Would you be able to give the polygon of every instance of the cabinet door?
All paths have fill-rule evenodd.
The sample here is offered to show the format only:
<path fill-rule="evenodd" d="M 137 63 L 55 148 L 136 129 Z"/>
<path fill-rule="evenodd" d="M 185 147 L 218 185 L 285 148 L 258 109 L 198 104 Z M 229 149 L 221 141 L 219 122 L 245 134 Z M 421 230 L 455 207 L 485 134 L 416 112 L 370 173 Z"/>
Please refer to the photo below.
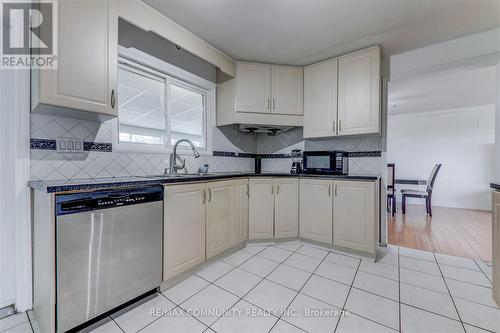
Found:
<path fill-rule="evenodd" d="M 58 70 L 43 70 L 37 71 L 39 77 L 37 103 L 47 104 L 67 108 L 94 112 L 101 114 L 117 115 L 116 94 L 116 73 L 117 59 L 110 56 L 110 39 L 117 42 L 116 36 L 111 36 L 107 33 L 117 33 L 117 29 L 108 29 L 108 1 L 95 1 L 78 0 L 74 1 L 58 1 Z"/>
<path fill-rule="evenodd" d="M 357 134 L 378 133 L 380 125 L 380 51 L 379 47 L 375 47 L 345 56 L 339 58 L 338 107 L 339 135 L 350 135 Z"/>
<path fill-rule="evenodd" d="M 248 239 L 248 230 L 249 208 L 249 183 L 247 179 L 242 180 L 236 180 L 236 217 L 235 240 L 235 245 L 244 242 Z"/>
<path fill-rule="evenodd" d="M 338 60 L 334 59 L 306 67 L 304 71 L 304 138 L 327 137 L 335 136 L 337 133 L 337 72 Z"/>
<path fill-rule="evenodd" d="M 375 206 L 375 186 L 374 182 L 345 181 L 335 181 L 334 198 L 334 245 L 352 249 L 369 253 L 374 253 L 375 249 L 376 231 Z"/>
<path fill-rule="evenodd" d="M 333 209 L 332 190 L 332 181 L 328 180 L 300 179 L 300 211 L 299 219 L 300 237 L 328 244 L 332 244 L 332 213 Z"/>
<path fill-rule="evenodd" d="M 298 237 L 298 206 L 299 202 L 298 183 L 298 179 L 278 179 L 276 182 L 275 209 L 275 236 L 277 239 Z"/>
<path fill-rule="evenodd" d="M 271 69 L 271 105 L 271 112 L 278 114 L 301 115 L 303 114 L 303 69 L 298 67 L 276 66 L 272 66 Z"/>
<path fill-rule="evenodd" d="M 274 237 L 273 227 L 274 217 L 274 179 L 251 179 L 249 183 L 250 188 L 249 203 L 249 240 L 270 239 Z"/>
<path fill-rule="evenodd" d="M 206 184 L 194 184 L 190 185 L 165 186 L 164 209 L 164 280 L 167 280 L 205 261 L 205 192 Z"/>
<path fill-rule="evenodd" d="M 206 254 L 208 259 L 230 248 L 234 243 L 234 231 L 236 222 L 235 207 L 235 181 L 231 180 L 211 183 L 207 184 L 208 195 L 206 203 L 207 205 L 207 221 L 206 219 L 207 231 L 206 237 L 207 245 Z"/>
<path fill-rule="evenodd" d="M 271 82 L 270 65 L 251 63 L 236 63 L 236 111 L 241 112 L 266 113 L 270 112 L 270 86 Z"/>
<path fill-rule="evenodd" d="M 493 197 L 492 211 L 493 213 L 493 223 L 492 227 L 493 235 L 493 251 L 492 255 L 493 269 L 493 296 L 498 305 L 500 302 L 500 191 L 494 191 L 492 195 Z"/>

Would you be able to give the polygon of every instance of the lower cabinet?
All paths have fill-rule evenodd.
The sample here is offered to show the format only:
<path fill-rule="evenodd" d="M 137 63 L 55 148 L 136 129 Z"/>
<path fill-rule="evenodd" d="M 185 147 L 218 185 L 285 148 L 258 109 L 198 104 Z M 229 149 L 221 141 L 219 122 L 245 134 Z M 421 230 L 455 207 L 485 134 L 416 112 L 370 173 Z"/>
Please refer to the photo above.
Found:
<path fill-rule="evenodd" d="M 355 181 L 308 179 L 300 179 L 300 237 L 306 239 L 374 255 L 378 246 L 378 217 L 377 181 Z"/>
<path fill-rule="evenodd" d="M 251 179 L 249 185 L 250 189 L 249 202 L 249 235 L 248 239 L 255 240 L 293 238 L 298 236 L 298 179 L 288 178 L 282 178 L 274 179 Z"/>
<path fill-rule="evenodd" d="M 164 206 L 164 271 L 163 275 L 165 281 L 196 266 L 205 261 L 205 221 L 206 211 L 205 207 L 206 195 L 206 184 L 198 184 L 165 186 Z"/>
<path fill-rule="evenodd" d="M 334 181 L 333 220 L 333 245 L 369 253 L 373 252 L 378 238 L 377 229 L 375 203 L 375 182 L 348 181 Z"/>
<path fill-rule="evenodd" d="M 248 236 L 249 240 L 257 240 L 272 239 L 274 236 L 273 228 L 274 212 L 274 179 L 265 179 L 250 179 L 249 184 L 250 189 L 249 202 L 249 234 Z"/>
<path fill-rule="evenodd" d="M 311 240 L 327 244 L 332 244 L 332 235 L 333 221 L 332 216 L 333 210 L 332 189 L 333 183 L 331 180 L 301 179 L 300 184 L 300 236 L 302 238 Z"/>
<path fill-rule="evenodd" d="M 235 235 L 236 243 L 238 244 L 244 242 L 248 239 L 249 203 L 249 183 L 248 179 L 243 179 L 239 180 L 236 180 L 236 222 Z"/>
<path fill-rule="evenodd" d="M 188 270 L 238 244 L 247 240 L 248 231 L 248 180 L 244 179 L 181 185 L 165 185 L 164 211 L 164 280 L 168 280 Z"/>
<path fill-rule="evenodd" d="M 299 200 L 299 192 L 298 179 L 288 179 L 285 178 L 276 180 L 276 188 L 274 213 L 275 233 L 275 239 L 294 238 L 298 237 L 298 222 Z"/>
<path fill-rule="evenodd" d="M 235 181 L 231 180 L 211 183 L 207 184 L 208 197 L 206 200 L 206 253 L 207 259 L 212 257 L 232 247 L 235 243 L 236 226 L 235 201 L 235 194 L 236 190 Z"/>

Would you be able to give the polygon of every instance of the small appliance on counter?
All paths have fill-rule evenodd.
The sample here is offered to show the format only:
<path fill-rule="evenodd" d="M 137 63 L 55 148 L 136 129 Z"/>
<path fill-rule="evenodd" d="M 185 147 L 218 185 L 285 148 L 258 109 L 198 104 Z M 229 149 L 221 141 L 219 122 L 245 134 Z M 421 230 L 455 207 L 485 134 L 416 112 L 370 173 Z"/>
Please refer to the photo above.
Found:
<path fill-rule="evenodd" d="M 304 151 L 303 156 L 303 168 L 302 172 L 305 174 L 315 174 L 338 175 L 348 175 L 348 153 L 344 151 Z"/>
<path fill-rule="evenodd" d="M 299 149 L 295 149 L 291 151 L 292 162 L 292 166 L 290 172 L 292 174 L 298 174 L 302 173 L 302 151 Z"/>

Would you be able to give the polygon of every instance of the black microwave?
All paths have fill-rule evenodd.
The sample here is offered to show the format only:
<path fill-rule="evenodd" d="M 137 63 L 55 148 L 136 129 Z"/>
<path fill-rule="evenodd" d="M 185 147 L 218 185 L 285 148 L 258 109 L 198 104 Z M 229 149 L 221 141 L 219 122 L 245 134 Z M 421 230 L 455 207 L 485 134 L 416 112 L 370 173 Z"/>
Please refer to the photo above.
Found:
<path fill-rule="evenodd" d="M 303 151 L 303 173 L 308 174 L 320 174 L 343 175 L 348 175 L 348 153 L 344 151 Z"/>

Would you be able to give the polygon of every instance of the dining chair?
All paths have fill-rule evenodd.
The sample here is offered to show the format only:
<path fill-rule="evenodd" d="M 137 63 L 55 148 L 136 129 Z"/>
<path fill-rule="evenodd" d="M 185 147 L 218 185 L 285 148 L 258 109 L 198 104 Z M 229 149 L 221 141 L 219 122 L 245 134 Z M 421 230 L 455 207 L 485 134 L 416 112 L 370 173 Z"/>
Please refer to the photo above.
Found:
<path fill-rule="evenodd" d="M 393 217 L 395 215 L 396 211 L 396 200 L 395 179 L 395 163 L 388 163 L 387 165 L 388 169 L 387 174 L 388 172 L 387 183 L 387 212 L 391 211 Z"/>
<path fill-rule="evenodd" d="M 443 164 L 436 164 L 432 170 L 431 174 L 427 182 L 427 186 L 425 191 L 406 189 L 401 190 L 402 196 L 402 213 L 405 214 L 406 210 L 406 198 L 410 197 L 415 198 L 425 199 L 426 203 L 426 210 L 428 214 L 432 217 L 432 194 L 434 183 L 436 179 L 438 173 L 442 165 Z"/>

